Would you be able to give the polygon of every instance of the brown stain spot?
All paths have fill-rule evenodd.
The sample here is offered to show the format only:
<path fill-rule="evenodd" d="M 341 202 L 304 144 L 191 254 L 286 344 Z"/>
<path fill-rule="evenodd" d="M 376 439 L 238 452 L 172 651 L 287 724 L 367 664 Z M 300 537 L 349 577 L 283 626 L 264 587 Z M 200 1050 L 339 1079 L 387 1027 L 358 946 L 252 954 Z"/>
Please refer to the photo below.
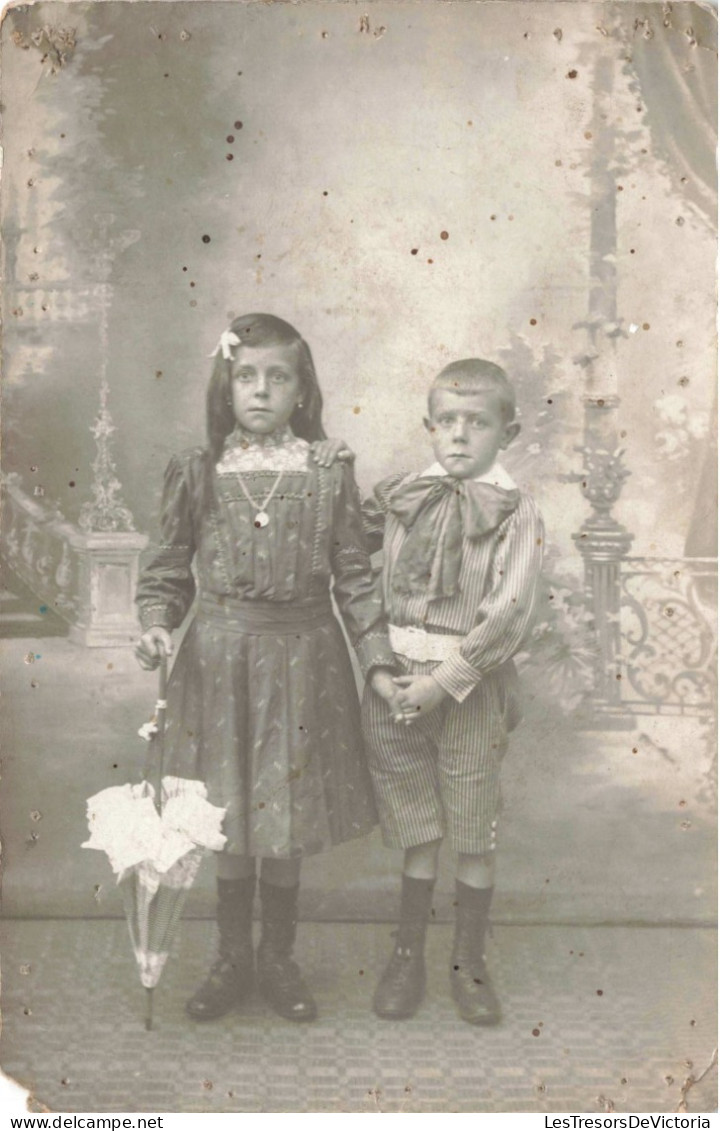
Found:
<path fill-rule="evenodd" d="M 690 381 L 689 377 L 683 376 L 678 380 L 678 384 L 682 387 L 687 387 Z"/>
<path fill-rule="evenodd" d="M 650 328 L 650 324 L 646 322 L 642 324 L 642 329 L 647 332 Z"/>
<path fill-rule="evenodd" d="M 239 130 L 243 128 L 243 122 L 238 120 L 234 122 L 234 128 L 235 130 Z M 242 75 L 242 72 L 238 72 L 238 74 Z"/>
<path fill-rule="evenodd" d="M 497 220 L 496 219 L 496 214 L 491 214 L 490 216 L 490 220 L 493 221 Z"/>
<path fill-rule="evenodd" d="M 213 1090 L 213 1082 L 205 1078 L 202 1085 L 204 1090 L 209 1091 Z"/>
<path fill-rule="evenodd" d="M 567 78 L 572 80 L 576 78 L 578 74 L 577 70 L 573 69 L 568 72 L 566 76 Z"/>
<path fill-rule="evenodd" d="M 446 230 L 442 230 L 440 234 L 440 238 L 445 241 L 449 239 L 449 234 Z"/>
<path fill-rule="evenodd" d="M 558 27 L 553 30 L 553 37 L 558 41 L 556 42 L 561 42 L 563 37 L 563 33 L 562 28 Z"/>
<path fill-rule="evenodd" d="M 629 253 L 634 255 L 636 253 L 634 248 L 631 248 Z"/>
<path fill-rule="evenodd" d="M 541 1033 L 539 1028 L 535 1028 L 532 1030 L 532 1034 L 534 1037 L 538 1037 L 542 1034 Z"/>
<path fill-rule="evenodd" d="M 543 538 L 538 538 L 536 539 L 536 543 L 538 546 L 542 545 L 543 540 L 541 539 Z"/>
<path fill-rule="evenodd" d="M 114 664 L 110 661 L 106 666 L 106 670 L 111 671 L 114 669 Z"/>
<path fill-rule="evenodd" d="M 158 379 L 162 378 L 163 374 L 162 370 L 157 370 L 155 373 L 155 378 Z"/>
<path fill-rule="evenodd" d="M 231 134 L 226 136 L 226 142 L 229 144 L 233 144 L 235 140 L 235 136 Z"/>
<path fill-rule="evenodd" d="M 69 487 L 73 488 L 77 485 L 76 484 L 74 480 L 70 480 L 68 484 Z"/>
<path fill-rule="evenodd" d="M 211 238 L 209 234 L 204 234 L 202 237 L 202 241 L 204 244 L 208 244 L 211 242 Z"/>
<path fill-rule="evenodd" d="M 258 809 L 261 810 L 265 808 L 266 807 L 264 802 L 259 802 L 258 805 Z"/>
<path fill-rule="evenodd" d="M 428 258 L 427 263 L 429 264 L 433 264 L 434 260 L 432 258 Z"/>
<path fill-rule="evenodd" d="M 360 977 L 364 975 L 364 970 L 360 969 L 358 973 Z"/>
<path fill-rule="evenodd" d="M 624 186 L 620 185 L 617 186 L 617 191 L 620 192 L 624 191 Z"/>
<path fill-rule="evenodd" d="M 530 325 L 535 326 L 537 325 L 537 319 L 533 318 L 529 319 Z"/>
<path fill-rule="evenodd" d="M 604 991 L 601 989 L 597 989 L 596 991 L 596 995 L 601 997 L 602 996 L 603 996 Z"/>
<path fill-rule="evenodd" d="M 354 406 L 353 409 L 353 413 L 358 415 L 361 411 L 361 406 Z"/>

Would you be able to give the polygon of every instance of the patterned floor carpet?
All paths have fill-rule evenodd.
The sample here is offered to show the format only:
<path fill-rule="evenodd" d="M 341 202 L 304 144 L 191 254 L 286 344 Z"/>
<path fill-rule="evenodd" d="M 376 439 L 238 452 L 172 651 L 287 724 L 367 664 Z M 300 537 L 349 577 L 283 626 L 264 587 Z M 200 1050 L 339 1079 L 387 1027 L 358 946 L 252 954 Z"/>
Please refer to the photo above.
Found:
<path fill-rule="evenodd" d="M 2 925 L 2 1067 L 32 1092 L 36 1106 L 64 1112 L 640 1112 L 711 1111 L 716 1109 L 716 1071 L 711 1065 L 716 1030 L 715 987 L 716 933 L 705 928 L 497 927 L 488 955 L 504 1008 L 504 1022 L 494 1030 L 473 1029 L 458 1019 L 448 994 L 446 971 L 451 929 L 437 924 L 428 931 L 429 984 L 427 1001 L 411 1022 L 380 1022 L 370 1011 L 370 997 L 391 945 L 389 926 L 302 923 L 297 952 L 318 999 L 320 1020 L 302 1027 L 271 1016 L 259 999 L 218 1022 L 198 1027 L 187 1020 L 181 1007 L 213 956 L 214 928 L 208 921 L 187 921 L 157 994 L 154 1031 L 143 1027 L 144 992 L 136 978 L 123 921 L 8 920 Z"/>

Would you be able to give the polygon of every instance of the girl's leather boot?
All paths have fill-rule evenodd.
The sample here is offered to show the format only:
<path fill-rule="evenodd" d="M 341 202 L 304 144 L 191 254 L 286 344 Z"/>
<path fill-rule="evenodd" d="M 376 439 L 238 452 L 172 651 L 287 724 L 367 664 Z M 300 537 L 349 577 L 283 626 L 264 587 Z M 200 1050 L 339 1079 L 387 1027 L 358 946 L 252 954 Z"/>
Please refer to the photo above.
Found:
<path fill-rule="evenodd" d="M 373 1011 L 382 1019 L 403 1019 L 413 1016 L 425 996 L 426 978 L 424 951 L 427 924 L 431 909 L 434 880 L 418 879 L 402 875 L 402 886 L 400 922 L 396 935 L 397 940 L 395 949 L 377 987 L 373 1001 Z"/>
<path fill-rule="evenodd" d="M 483 952 L 493 888 L 475 889 L 457 880 L 456 885 L 456 928 L 450 968 L 450 978 L 452 993 L 461 1017 L 470 1024 L 493 1025 L 499 1022 L 501 1015 L 500 1006 L 488 973 Z"/>
<path fill-rule="evenodd" d="M 260 883 L 262 931 L 257 957 L 258 986 L 262 995 L 268 1003 L 280 1016 L 293 1021 L 313 1021 L 317 1016 L 317 1007 L 297 964 L 292 958 L 297 926 L 297 908 L 299 885 L 288 887 L 270 884 L 261 878 Z"/>
<path fill-rule="evenodd" d="M 217 919 L 219 934 L 218 957 L 204 982 L 186 1004 L 186 1011 L 193 1020 L 202 1021 L 218 1018 L 229 1012 L 244 1000 L 251 991 L 254 980 L 254 969 L 252 935 L 252 913 L 256 879 L 254 875 L 246 878 L 231 880 L 217 879 L 218 896 Z"/>

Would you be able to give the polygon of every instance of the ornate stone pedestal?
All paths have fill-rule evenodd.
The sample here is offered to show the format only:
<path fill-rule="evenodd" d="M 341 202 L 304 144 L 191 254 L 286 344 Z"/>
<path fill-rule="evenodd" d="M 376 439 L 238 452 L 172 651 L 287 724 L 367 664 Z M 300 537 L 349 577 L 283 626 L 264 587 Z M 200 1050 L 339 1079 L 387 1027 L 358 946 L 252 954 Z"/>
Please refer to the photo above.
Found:
<path fill-rule="evenodd" d="M 147 545 L 147 536 L 132 532 L 74 533 L 68 541 L 78 557 L 78 589 L 77 620 L 71 627 L 69 635 L 72 641 L 93 647 L 130 645 L 140 634 L 139 623 L 135 614 L 133 600 L 137 583 L 139 554 Z"/>

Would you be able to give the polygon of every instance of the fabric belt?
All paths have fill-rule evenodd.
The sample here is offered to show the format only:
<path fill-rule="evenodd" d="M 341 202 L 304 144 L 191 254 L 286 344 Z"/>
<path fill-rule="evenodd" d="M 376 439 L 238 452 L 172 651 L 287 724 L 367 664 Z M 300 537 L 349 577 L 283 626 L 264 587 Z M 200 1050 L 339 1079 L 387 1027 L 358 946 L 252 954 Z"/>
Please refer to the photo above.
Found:
<path fill-rule="evenodd" d="M 447 635 L 427 632 L 424 628 L 413 626 L 397 626 L 389 623 L 388 628 L 391 647 L 394 652 L 414 661 L 423 662 L 442 662 L 456 652 L 464 640 L 465 636 Z"/>
<path fill-rule="evenodd" d="M 326 598 L 303 605 L 296 602 L 275 602 L 259 600 L 245 600 L 228 597 L 219 597 L 206 594 L 201 596 L 198 607 L 198 617 L 202 620 L 220 625 L 228 630 L 253 635 L 292 635 L 322 627 L 335 621 L 331 603 Z"/>

